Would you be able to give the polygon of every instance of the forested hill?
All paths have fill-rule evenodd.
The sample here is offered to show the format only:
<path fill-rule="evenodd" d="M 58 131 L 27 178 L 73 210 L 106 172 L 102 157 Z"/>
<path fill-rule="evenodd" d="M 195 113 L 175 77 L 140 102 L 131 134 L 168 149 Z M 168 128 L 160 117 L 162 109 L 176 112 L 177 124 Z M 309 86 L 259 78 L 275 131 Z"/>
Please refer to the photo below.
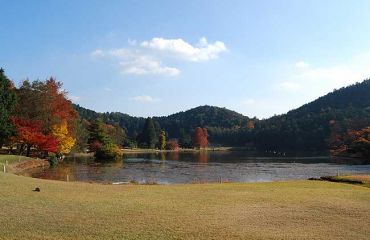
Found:
<path fill-rule="evenodd" d="M 213 132 L 235 129 L 239 129 L 247 125 L 249 118 L 242 115 L 234 111 L 223 108 L 211 106 L 201 106 L 182 112 L 177 113 L 167 116 L 157 117 L 153 117 L 154 122 L 158 124 L 160 128 L 164 129 L 168 134 L 170 138 L 185 138 L 190 142 L 192 132 L 197 127 L 204 127 L 208 129 L 212 139 Z M 117 124 L 125 130 L 130 137 L 134 137 L 141 132 L 145 122 L 145 119 L 140 117 L 135 117 L 125 114 L 117 112 L 105 113 L 99 113 L 82 107 L 78 105 L 74 105 L 80 116 L 89 121 L 100 119 L 109 124 Z"/>
<path fill-rule="evenodd" d="M 248 124 L 249 118 L 243 115 L 233 111 L 223 108 L 212 106 L 206 106 L 208 105 L 194 108 L 184 112 L 181 112 L 164 117 L 154 117 L 153 119 L 159 122 L 160 126 L 165 129 L 169 134 L 169 135 L 177 138 L 181 137 L 185 134 L 186 135 L 192 131 L 197 127 L 204 127 L 208 129 L 211 139 L 213 138 L 217 131 L 222 131 L 226 129 L 230 130 L 233 129 L 239 129 Z"/>
<path fill-rule="evenodd" d="M 370 126 L 370 79 L 365 81 L 334 91 L 320 98 L 297 109 L 290 111 L 286 114 L 275 116 L 265 120 L 251 119 L 236 112 L 223 108 L 211 106 L 202 106 L 164 117 L 154 117 L 153 119 L 157 126 L 166 131 L 169 138 L 177 138 L 185 146 L 191 143 L 191 135 L 196 127 L 206 127 L 209 133 L 211 144 L 231 146 L 251 146 L 263 150 L 327 150 L 337 136 L 344 133 L 348 130 L 355 130 Z M 76 105 L 75 107 L 82 118 L 89 120 L 100 118 L 106 123 L 119 125 L 126 130 L 128 136 L 133 140 L 142 130 L 145 122 L 144 118 L 133 117 L 122 113 L 97 113 Z"/>
<path fill-rule="evenodd" d="M 274 149 L 321 150 L 328 149 L 330 145 L 334 142 L 336 137 L 350 130 L 357 130 L 370 125 L 370 79 L 365 81 L 334 91 L 310 103 L 306 104 L 299 108 L 291 111 L 286 114 L 273 117 L 258 123 L 254 131 L 253 141 L 260 149 Z"/>

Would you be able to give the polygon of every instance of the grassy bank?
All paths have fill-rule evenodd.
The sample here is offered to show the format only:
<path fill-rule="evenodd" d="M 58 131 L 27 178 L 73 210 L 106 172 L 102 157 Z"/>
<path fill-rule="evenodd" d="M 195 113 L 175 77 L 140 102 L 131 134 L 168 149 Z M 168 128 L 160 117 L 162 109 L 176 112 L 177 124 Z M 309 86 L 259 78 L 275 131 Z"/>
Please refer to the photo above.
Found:
<path fill-rule="evenodd" d="M 23 156 L 13 155 L 0 155 L 0 171 L 4 171 L 4 167 L 5 165 L 6 172 L 19 173 L 25 172 L 26 171 L 30 169 L 42 167 L 49 167 L 49 165 L 48 161 L 41 159 L 37 159 Z"/>
<path fill-rule="evenodd" d="M 320 181 L 303 181 L 239 184 L 204 184 L 163 186 L 129 185 L 121 186 L 80 183 L 69 183 L 28 178 L 11 174 L 0 173 L 0 239 L 368 239 L 370 235 L 370 189 L 360 186 Z M 36 186 L 40 186 L 41 192 L 31 191 Z"/>

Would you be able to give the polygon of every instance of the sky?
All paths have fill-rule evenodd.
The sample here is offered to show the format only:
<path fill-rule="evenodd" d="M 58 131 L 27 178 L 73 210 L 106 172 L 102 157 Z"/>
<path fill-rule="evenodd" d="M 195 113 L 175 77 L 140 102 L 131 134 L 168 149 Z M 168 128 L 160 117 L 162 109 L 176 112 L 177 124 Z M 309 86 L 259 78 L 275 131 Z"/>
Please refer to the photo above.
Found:
<path fill-rule="evenodd" d="M 132 1 L 66 0 L 62 1 L 40 0 L 31 1 L 0 0 L 0 64 L 9 78 L 19 85 L 23 79 L 44 80 L 52 76 L 63 83 L 63 87 L 72 101 L 84 107 L 100 112 L 117 111 L 136 116 L 163 116 L 202 105 L 211 105 L 228 108 L 250 117 L 266 118 L 296 108 L 336 89 L 370 78 L 370 1 L 313 0 L 307 1 L 293 0 L 269 1 L 225 0 L 180 0 Z"/>

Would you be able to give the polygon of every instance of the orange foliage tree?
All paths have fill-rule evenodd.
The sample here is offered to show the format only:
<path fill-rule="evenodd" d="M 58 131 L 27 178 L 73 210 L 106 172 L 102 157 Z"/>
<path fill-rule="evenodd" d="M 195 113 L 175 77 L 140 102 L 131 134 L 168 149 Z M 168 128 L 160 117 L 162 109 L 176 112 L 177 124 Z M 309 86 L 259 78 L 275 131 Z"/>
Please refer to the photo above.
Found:
<path fill-rule="evenodd" d="M 20 119 L 13 117 L 12 122 L 15 127 L 17 131 L 16 140 L 20 145 L 20 153 L 22 153 L 26 148 L 27 152 L 27 156 L 29 156 L 31 147 L 35 147 L 42 151 L 53 152 L 57 152 L 59 142 L 54 137 L 50 135 L 46 135 L 42 132 L 41 127 L 42 125 L 40 121 L 30 120 L 26 120 Z"/>
<path fill-rule="evenodd" d="M 27 145 L 28 151 L 32 147 L 39 150 L 51 152 L 68 153 L 75 143 L 75 128 L 78 115 L 74 109 L 70 100 L 67 99 L 66 92 L 62 88 L 62 84 L 51 78 L 45 81 L 36 81 L 30 82 L 26 79 L 16 91 L 18 98 L 18 102 L 15 117 L 15 125 L 18 133 L 16 137 L 15 142 L 22 146 Z M 44 141 L 24 141 L 24 137 L 25 133 L 29 133 L 30 128 L 24 127 L 23 123 L 28 123 L 28 126 L 36 130 L 34 135 L 38 134 L 36 139 L 44 139 Z"/>
<path fill-rule="evenodd" d="M 206 128 L 197 127 L 195 130 L 194 134 L 193 139 L 194 146 L 200 148 L 204 148 L 208 147 L 209 142 L 208 141 L 208 133 L 206 129 Z"/>
<path fill-rule="evenodd" d="M 370 157 L 370 126 L 369 126 L 359 130 L 350 130 L 345 134 L 344 134 L 336 138 L 340 140 L 338 141 L 336 146 L 332 147 L 332 154 L 337 155 L 349 154 L 353 154 L 362 157 Z"/>

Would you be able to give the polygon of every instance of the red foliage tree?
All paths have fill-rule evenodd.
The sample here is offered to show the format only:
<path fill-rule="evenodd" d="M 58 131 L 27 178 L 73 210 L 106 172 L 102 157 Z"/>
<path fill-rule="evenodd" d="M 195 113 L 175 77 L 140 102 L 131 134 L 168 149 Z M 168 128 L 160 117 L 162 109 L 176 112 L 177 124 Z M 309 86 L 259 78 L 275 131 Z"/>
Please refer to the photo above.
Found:
<path fill-rule="evenodd" d="M 40 151 L 49 152 L 57 152 L 59 148 L 57 146 L 63 143 L 58 141 L 52 134 L 53 134 L 52 130 L 54 126 L 59 125 L 63 123 L 67 123 L 68 133 L 69 137 L 75 138 L 75 128 L 78 115 L 74 109 L 70 100 L 67 100 L 66 93 L 62 88 L 62 84 L 51 78 L 45 81 L 36 81 L 30 82 L 27 80 L 23 82 L 19 89 L 17 89 L 18 101 L 14 122 L 18 133 L 15 139 L 15 143 L 19 144 L 22 151 L 24 147 L 27 147 L 27 156 L 31 148 L 31 147 Z"/>
<path fill-rule="evenodd" d="M 29 156 L 31 147 L 34 147 L 42 151 L 53 152 L 57 152 L 58 142 L 53 136 L 49 135 L 45 135 L 42 131 L 42 124 L 40 121 L 20 119 L 20 118 L 13 117 L 12 122 L 16 129 L 17 133 L 16 139 L 20 146 L 20 153 L 22 153 L 26 147 L 27 151 L 27 156 Z"/>
<path fill-rule="evenodd" d="M 206 148 L 208 145 L 209 144 L 208 139 L 208 133 L 206 129 L 204 128 L 197 127 L 195 130 L 193 138 L 194 146 L 200 148 Z"/>
<path fill-rule="evenodd" d="M 180 148 L 180 147 L 177 140 L 173 139 L 172 139 L 168 141 L 166 145 L 166 149 L 171 150 L 179 150 Z"/>

